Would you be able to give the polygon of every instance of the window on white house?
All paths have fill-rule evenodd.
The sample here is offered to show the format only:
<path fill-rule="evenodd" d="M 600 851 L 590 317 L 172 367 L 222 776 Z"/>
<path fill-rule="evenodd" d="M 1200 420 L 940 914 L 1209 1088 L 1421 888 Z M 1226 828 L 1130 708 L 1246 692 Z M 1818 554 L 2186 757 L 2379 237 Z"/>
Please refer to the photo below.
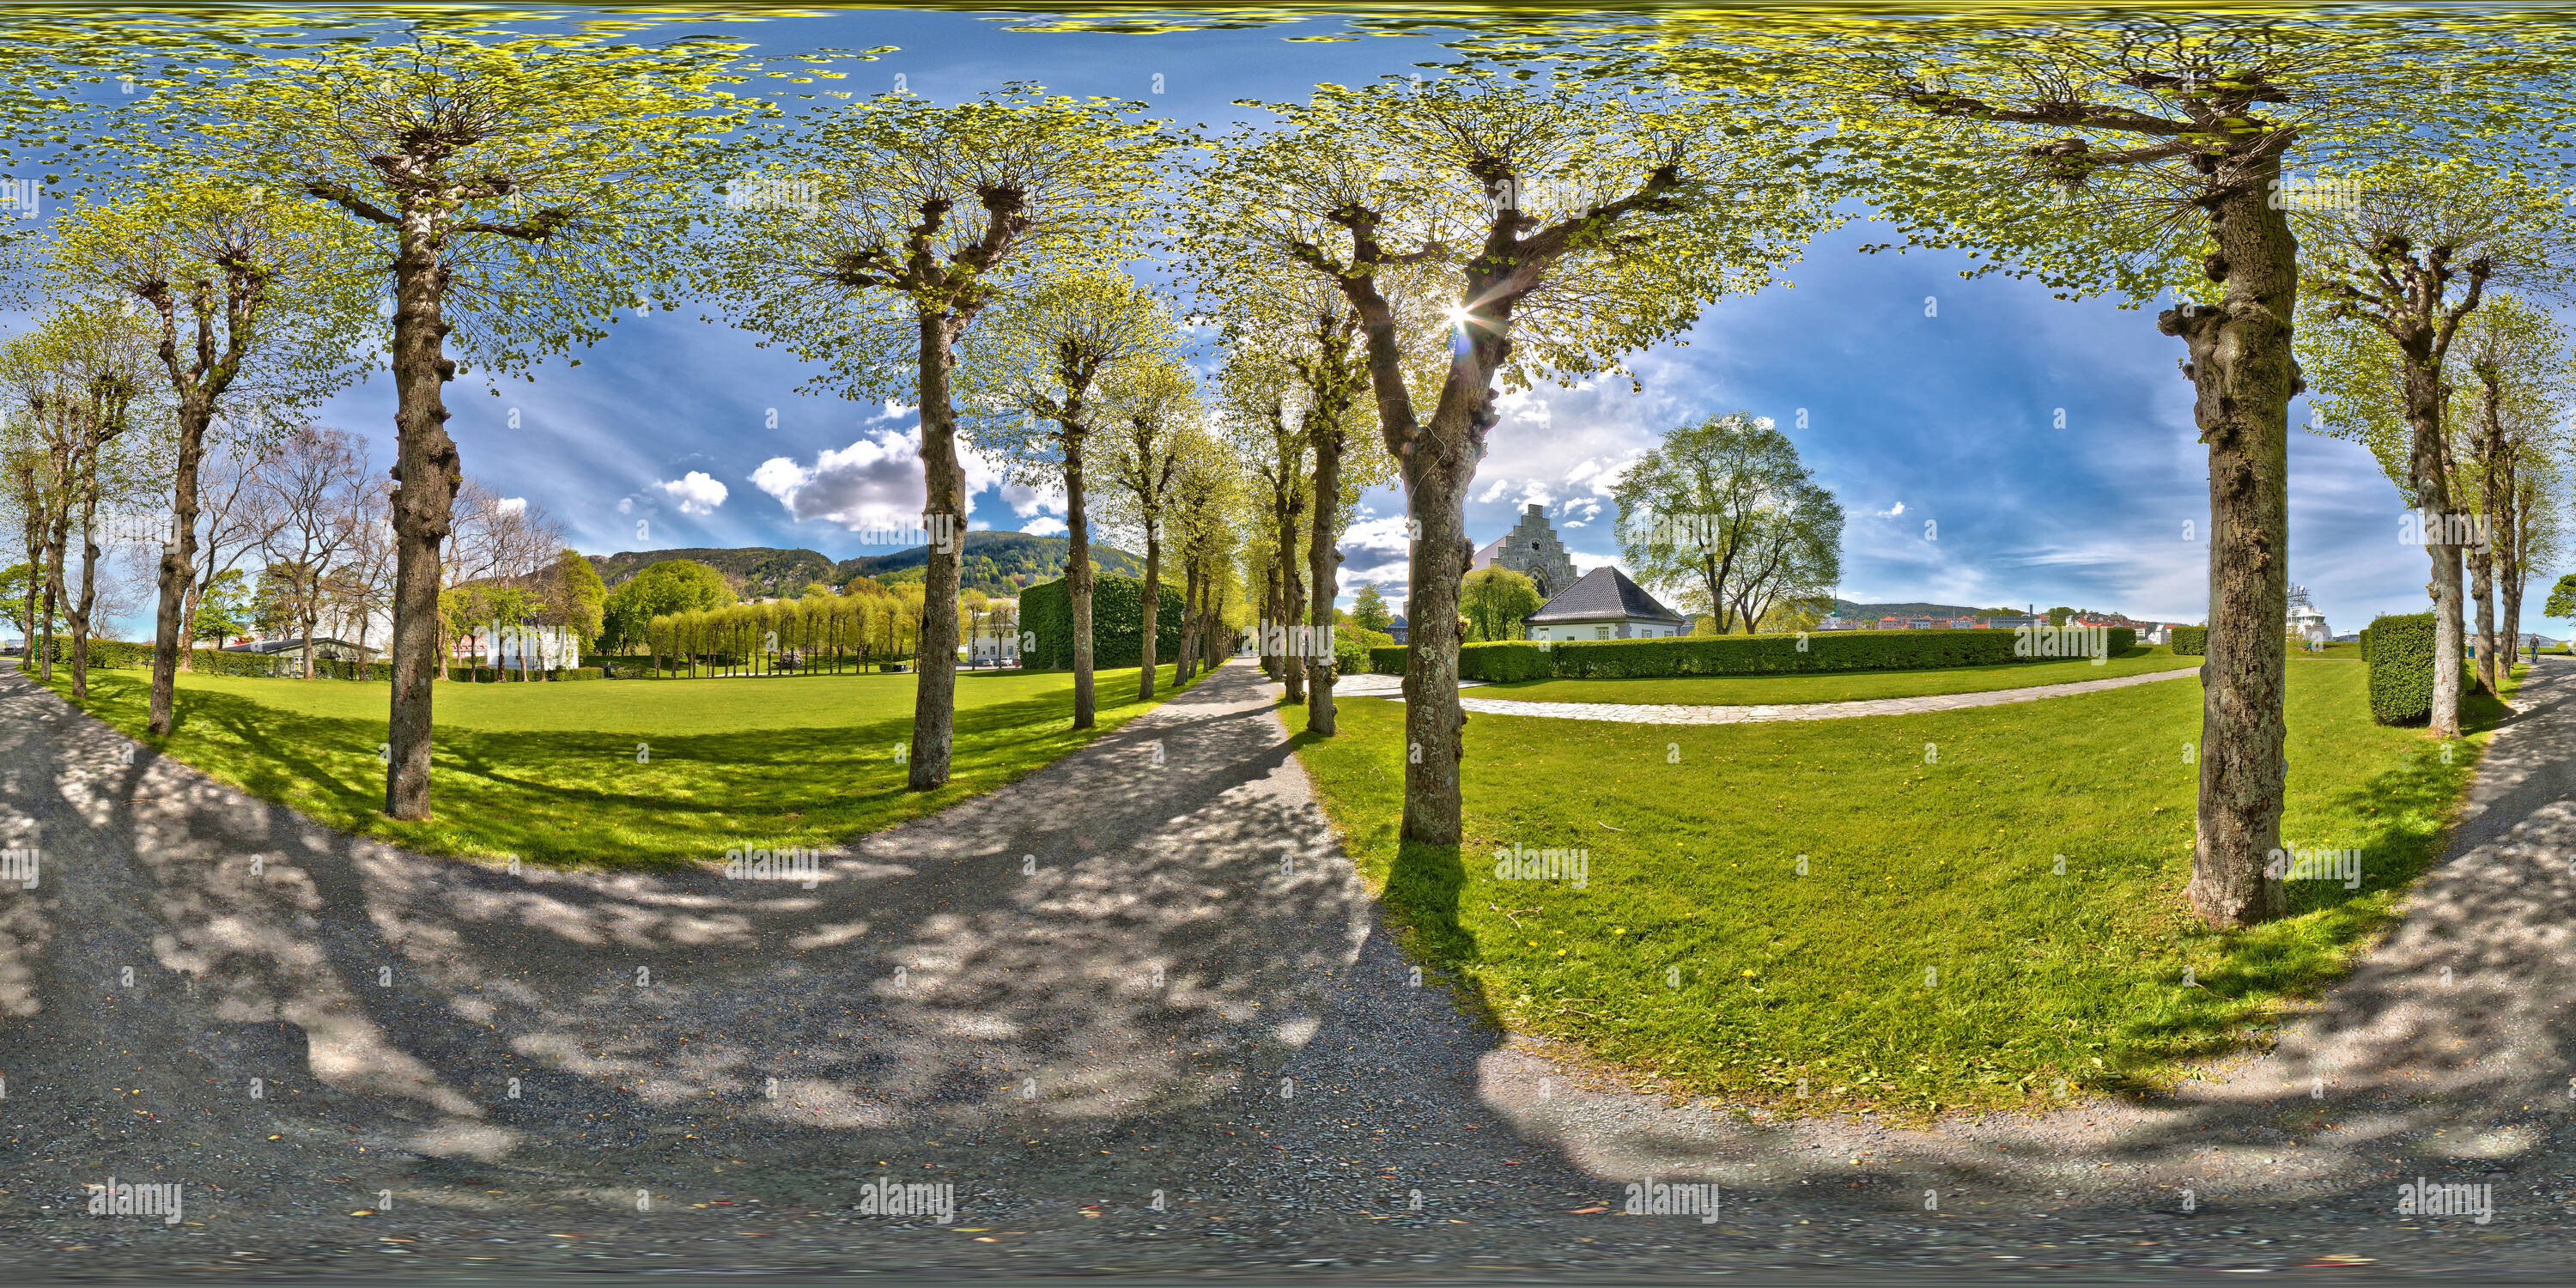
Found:
<path fill-rule="evenodd" d="M 1607 639 L 1611 637 L 1611 628 L 1607 626 L 1596 627 L 1596 639 Z"/>

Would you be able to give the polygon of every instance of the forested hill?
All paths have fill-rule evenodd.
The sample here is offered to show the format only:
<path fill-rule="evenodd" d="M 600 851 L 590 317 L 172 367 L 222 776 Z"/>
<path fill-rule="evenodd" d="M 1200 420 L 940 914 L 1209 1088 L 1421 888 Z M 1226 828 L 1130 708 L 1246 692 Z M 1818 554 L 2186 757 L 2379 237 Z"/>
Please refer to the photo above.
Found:
<path fill-rule="evenodd" d="M 885 583 L 920 579 L 928 548 L 918 546 L 883 554 L 835 561 L 815 550 L 759 547 L 666 549 L 586 556 L 611 589 L 652 564 L 675 559 L 693 560 L 717 569 L 744 599 L 795 595 L 816 581 L 838 588 L 863 575 Z M 1026 586 L 1062 576 L 1069 539 L 1063 536 L 1036 536 L 1015 532 L 971 531 L 965 537 L 963 585 L 993 595 L 1015 595 Z M 1141 558 L 1094 543 L 1091 557 L 1105 574 L 1142 576 Z"/>

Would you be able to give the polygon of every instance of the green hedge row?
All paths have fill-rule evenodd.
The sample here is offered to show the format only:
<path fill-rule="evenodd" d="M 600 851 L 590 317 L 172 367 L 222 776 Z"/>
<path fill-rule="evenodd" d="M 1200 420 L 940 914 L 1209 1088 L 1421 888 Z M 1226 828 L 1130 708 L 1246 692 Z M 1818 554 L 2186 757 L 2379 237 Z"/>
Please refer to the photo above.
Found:
<path fill-rule="evenodd" d="M 1092 600 L 1094 663 L 1096 670 L 1140 666 L 1142 653 L 1142 580 L 1105 574 L 1096 577 Z M 1035 636 L 1034 645 L 1023 656 L 1024 667 L 1065 671 L 1073 666 L 1073 641 L 1069 589 L 1063 579 L 1025 587 L 1021 594 L 1019 612 L 1022 631 Z M 1184 600 L 1180 589 L 1167 581 L 1159 586 L 1156 640 L 1158 662 L 1167 664 L 1179 655 Z"/>
<path fill-rule="evenodd" d="M 193 671 L 203 674 L 267 678 L 277 674 L 280 667 L 295 666 L 298 654 L 256 654 L 198 647 L 190 650 Z M 88 662 L 92 668 L 150 670 L 152 666 L 153 644 L 95 638 L 88 641 Z M 335 663 L 317 659 L 317 672 L 327 678 L 359 679 L 356 663 Z M 68 660 L 70 641 L 68 635 L 56 635 L 54 653 L 59 666 Z M 390 666 L 377 662 L 365 678 L 390 680 Z"/>
<path fill-rule="evenodd" d="M 1461 645 L 1458 664 L 1461 678 L 1498 682 L 1543 678 L 1633 678 L 1881 670 L 1907 670 L 2063 659 L 2017 654 L 2018 632 L 1989 629 L 1812 632 L 1804 635 L 1691 636 L 1619 641 L 1573 641 L 1544 645 L 1527 641 Z M 1404 648 L 1372 650 L 1372 668 L 1383 673 L 1402 674 Z M 2107 651 L 2116 655 L 2135 646 L 2135 630 L 2112 627 L 2107 634 Z"/>
<path fill-rule="evenodd" d="M 2171 652 L 2178 656 L 2205 656 L 2208 628 L 2204 626 L 2175 626 L 2171 632 Z"/>

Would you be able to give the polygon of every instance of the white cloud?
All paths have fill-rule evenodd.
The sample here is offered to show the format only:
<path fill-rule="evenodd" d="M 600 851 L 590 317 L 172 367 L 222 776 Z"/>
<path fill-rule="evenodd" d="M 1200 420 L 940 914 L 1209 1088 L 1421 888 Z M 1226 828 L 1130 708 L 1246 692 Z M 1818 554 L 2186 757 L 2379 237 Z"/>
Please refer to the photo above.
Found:
<path fill-rule="evenodd" d="M 682 479 L 659 482 L 658 487 L 675 502 L 683 514 L 702 517 L 710 514 L 728 498 L 729 490 L 725 484 L 700 471 L 689 471 Z"/>
<path fill-rule="evenodd" d="M 1602 567 L 1617 567 L 1623 572 L 1629 571 L 1624 563 L 1616 557 L 1595 555 L 1569 550 L 1568 555 L 1579 574 L 1586 574 Z"/>
<path fill-rule="evenodd" d="M 1391 515 L 1360 520 L 1347 528 L 1340 547 L 1346 559 L 1338 581 L 1344 594 L 1353 593 L 1362 582 L 1378 585 L 1381 594 L 1393 600 L 1402 598 L 1409 579 L 1410 544 L 1404 515 Z"/>
<path fill-rule="evenodd" d="M 1063 520 L 1050 516 L 1038 516 L 1024 521 L 1019 530 L 1025 534 L 1042 536 L 1067 534 L 1069 530 L 1067 523 Z"/>
<path fill-rule="evenodd" d="M 526 498 L 503 498 L 495 504 L 495 511 L 502 515 L 518 515 L 525 511 L 527 504 Z"/>
<path fill-rule="evenodd" d="M 749 477 L 756 487 L 777 499 L 794 520 L 822 519 L 851 530 L 917 527 L 926 496 L 920 459 L 918 426 L 905 430 L 871 430 L 845 448 L 821 450 L 809 466 L 786 456 L 765 460 Z M 1006 501 L 1013 496 L 998 462 L 960 445 L 968 497 L 1002 486 Z M 1023 500 L 1012 502 L 1015 513 L 1032 514 L 1044 506 L 1043 496 L 1023 487 Z"/>
<path fill-rule="evenodd" d="M 1892 518 L 1904 515 L 1906 507 L 1901 501 L 1894 504 L 1890 509 L 1872 512 L 1875 518 Z"/>

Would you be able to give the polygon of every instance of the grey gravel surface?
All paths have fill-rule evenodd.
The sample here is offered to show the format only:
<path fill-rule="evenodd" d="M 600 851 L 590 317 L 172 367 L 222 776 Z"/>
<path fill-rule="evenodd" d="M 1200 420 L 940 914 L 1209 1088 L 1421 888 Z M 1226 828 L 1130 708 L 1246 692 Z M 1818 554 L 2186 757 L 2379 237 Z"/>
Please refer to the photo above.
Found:
<path fill-rule="evenodd" d="M 2334 1280 L 2439 1271 L 2489 1277 L 2562 1275 L 2571 1253 L 2567 921 L 2576 676 L 2547 662 L 2491 757 L 2458 852 L 2426 885 L 2411 923 L 2271 1053 L 2166 1100 L 1904 1130 L 1857 1121 L 1788 1122 L 1604 1086 L 1466 1019 L 1435 976 L 1419 987 L 1324 824 L 1257 672 L 1241 663 L 1017 785 L 827 855 L 819 885 L 524 870 L 425 858 L 335 833 L 151 754 L 12 673 L 0 672 L 0 847 L 41 850 L 38 883 L 0 896 L 0 1280 L 348 1279 L 524 1282 L 568 1275 L 1278 1277 L 1429 1282 L 1849 1281 L 1863 1277 L 2108 1281 L 2266 1270 Z M 2493 1219 L 2398 1217 L 2394 1186 L 2415 1176 L 2494 1185 Z M 1719 1219 L 1621 1214 L 1624 1185 L 1647 1178 L 1720 1185 Z M 864 1215 L 859 1198 L 881 1180 L 953 1187 L 954 1219 Z M 90 1194 L 109 1179 L 180 1185 L 181 1217 L 89 1214 Z"/>

